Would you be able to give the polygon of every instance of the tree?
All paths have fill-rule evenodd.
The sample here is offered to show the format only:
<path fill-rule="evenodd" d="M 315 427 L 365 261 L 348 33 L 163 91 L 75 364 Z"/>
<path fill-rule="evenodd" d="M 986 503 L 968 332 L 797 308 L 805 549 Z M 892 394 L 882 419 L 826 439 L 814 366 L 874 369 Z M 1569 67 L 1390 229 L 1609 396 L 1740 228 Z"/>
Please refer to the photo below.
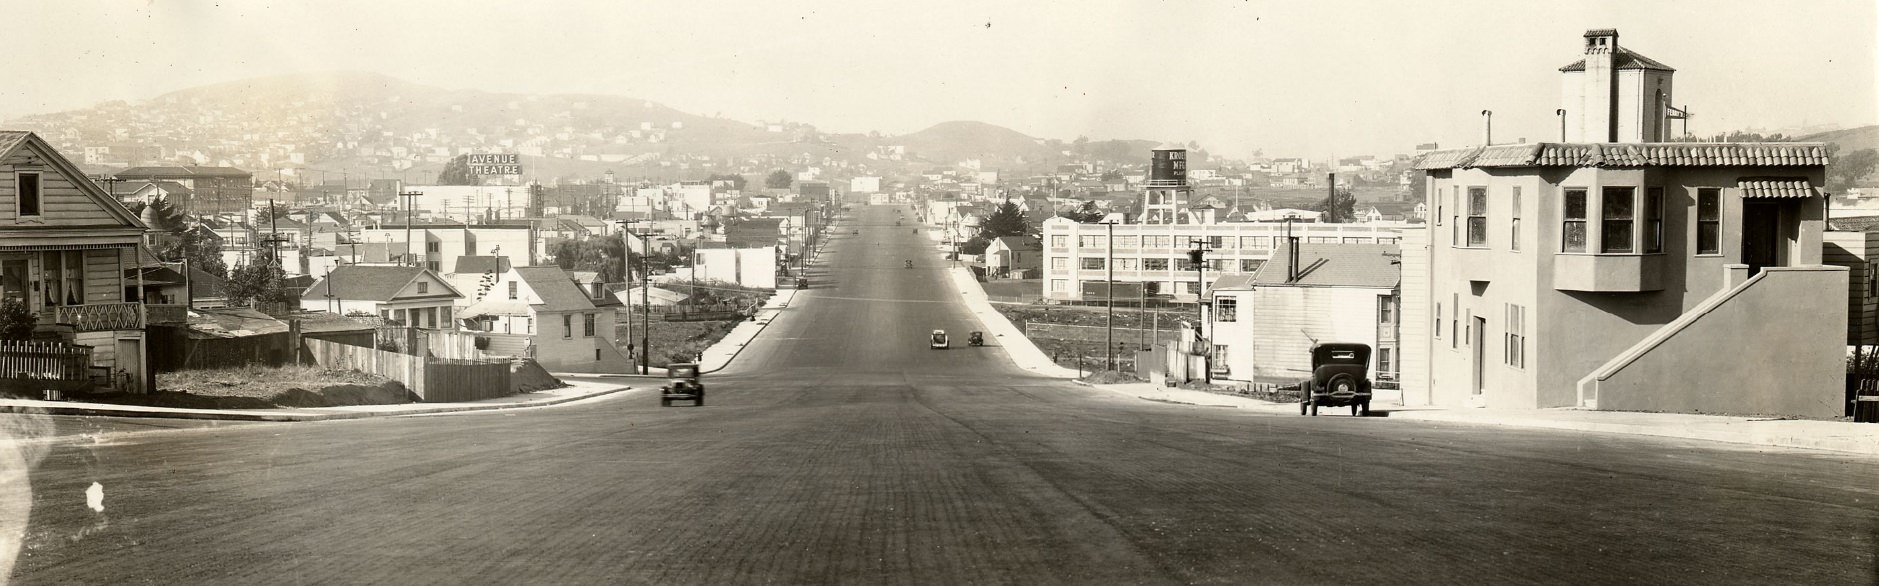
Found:
<path fill-rule="evenodd" d="M 440 172 L 437 180 L 439 185 L 479 185 L 483 182 L 480 176 L 471 172 L 468 161 L 468 154 L 458 156 L 450 160 Z"/>
<path fill-rule="evenodd" d="M 1105 214 L 1096 206 L 1094 199 L 1083 203 L 1078 209 L 1059 213 L 1059 217 L 1064 217 L 1080 223 L 1093 223 L 1101 221 Z"/>
<path fill-rule="evenodd" d="M 1349 188 L 1337 188 L 1325 199 L 1313 205 L 1313 210 L 1325 213 L 1320 222 L 1329 223 L 1346 223 L 1354 221 L 1356 199 Z"/>
<path fill-rule="evenodd" d="M 176 238 L 168 239 L 167 244 L 159 247 L 154 253 L 164 262 L 179 262 L 187 260 L 190 267 L 223 278 L 228 277 L 228 269 L 222 254 L 222 247 L 219 239 L 206 230 L 197 229 L 181 231 L 175 234 Z"/>
<path fill-rule="evenodd" d="M 1827 187 L 1836 193 L 1855 186 L 1865 177 L 1872 174 L 1876 167 L 1879 167 L 1879 151 L 1872 148 L 1856 150 L 1846 156 L 1832 158 L 1827 170 Z"/>
<path fill-rule="evenodd" d="M 167 232 L 178 232 L 185 227 L 186 219 L 182 211 L 162 197 L 158 197 L 148 203 L 140 202 L 135 202 L 128 206 L 131 212 L 142 218 L 146 208 L 154 208 L 154 217 L 155 225 L 148 226 L 152 230 Z"/>
<path fill-rule="evenodd" d="M 249 264 L 236 270 L 230 275 L 225 284 L 226 295 L 232 305 L 245 306 L 254 303 L 271 303 L 288 301 L 289 297 L 281 285 L 285 275 L 274 256 L 266 253 L 256 255 Z"/>
<path fill-rule="evenodd" d="M 611 283 L 625 281 L 620 260 L 624 255 L 629 255 L 619 238 L 599 238 L 583 240 L 563 240 L 556 243 L 553 250 L 553 255 L 556 265 L 565 270 L 576 271 L 592 271 L 598 273 L 600 281 Z"/>
<path fill-rule="evenodd" d="M 781 169 L 777 169 L 768 175 L 765 180 L 765 187 L 775 189 L 786 189 L 790 187 L 793 181 L 793 177 L 788 171 Z"/>
<path fill-rule="evenodd" d="M 38 318 L 22 300 L 9 298 L 0 302 L 0 339 L 19 341 L 31 340 Z"/>
<path fill-rule="evenodd" d="M 1014 203 L 1006 201 L 985 219 L 980 234 L 988 239 L 1009 236 L 1023 236 L 1033 234 L 1035 229 L 1028 223 L 1025 213 Z"/>

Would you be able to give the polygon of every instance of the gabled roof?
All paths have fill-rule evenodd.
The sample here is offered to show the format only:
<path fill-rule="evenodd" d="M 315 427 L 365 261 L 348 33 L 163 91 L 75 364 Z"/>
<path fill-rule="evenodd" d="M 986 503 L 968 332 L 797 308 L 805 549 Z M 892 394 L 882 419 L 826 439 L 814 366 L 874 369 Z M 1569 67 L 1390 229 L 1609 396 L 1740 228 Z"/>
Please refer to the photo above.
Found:
<path fill-rule="evenodd" d="M 500 273 L 507 272 L 511 266 L 508 257 L 499 256 L 478 255 L 480 256 L 459 256 L 456 261 L 455 268 L 455 273 Z"/>
<path fill-rule="evenodd" d="M 1635 69 L 1674 72 L 1673 68 L 1623 47 L 1616 47 L 1613 56 L 1613 68 L 1620 70 Z M 1584 71 L 1586 61 L 1582 59 L 1560 68 L 1559 71 L 1564 72 Z"/>
<path fill-rule="evenodd" d="M 231 167 L 197 166 L 155 166 L 131 167 L 113 175 L 119 178 L 148 179 L 171 178 L 178 179 L 190 179 L 202 177 L 250 177 L 253 173 L 240 169 Z"/>
<path fill-rule="evenodd" d="M 408 285 L 430 271 L 424 268 L 405 266 L 344 265 L 334 268 L 328 276 L 315 283 L 302 294 L 303 299 L 327 298 L 331 292 L 331 297 L 344 300 L 391 301 Z M 457 296 L 462 295 L 441 278 L 435 279 L 446 288 L 431 295 L 449 294 Z"/>
<path fill-rule="evenodd" d="M 286 323 L 253 309 L 245 308 L 220 308 L 216 309 L 192 309 L 188 311 L 187 325 L 189 337 L 193 339 L 236 338 L 285 333 L 290 329 Z"/>
<path fill-rule="evenodd" d="M 1535 143 L 1454 149 L 1430 152 L 1416 159 L 1415 168 L 1423 170 L 1495 167 L 1636 167 L 1659 166 L 1822 166 L 1828 164 L 1827 147 L 1822 143 Z"/>
<path fill-rule="evenodd" d="M 144 230 L 149 227 L 118 200 L 93 181 L 74 164 L 41 138 L 29 131 L 0 131 L 0 161 L 12 157 L 17 151 L 33 144 L 46 155 L 46 163 L 66 178 L 90 199 L 103 208 L 106 213 L 115 218 L 122 228 Z M 98 226 L 87 226 L 82 228 L 96 229 Z"/>
<path fill-rule="evenodd" d="M 1297 281 L 1288 281 L 1288 260 L 1290 256 L 1290 243 L 1280 246 L 1254 277 L 1253 286 L 1333 287 L 1394 288 L 1400 281 L 1400 247 L 1394 244 L 1345 244 L 1339 243 L 1299 244 L 1298 277 Z"/>
<path fill-rule="evenodd" d="M 1010 236 L 996 238 L 995 241 L 1008 249 L 1018 251 L 1042 251 L 1042 244 L 1040 240 L 1022 237 Z"/>
<path fill-rule="evenodd" d="M 514 272 L 522 278 L 542 301 L 539 305 L 551 310 L 571 310 L 594 309 L 594 305 L 588 295 L 584 293 L 565 270 L 554 266 L 545 267 L 515 267 Z"/>

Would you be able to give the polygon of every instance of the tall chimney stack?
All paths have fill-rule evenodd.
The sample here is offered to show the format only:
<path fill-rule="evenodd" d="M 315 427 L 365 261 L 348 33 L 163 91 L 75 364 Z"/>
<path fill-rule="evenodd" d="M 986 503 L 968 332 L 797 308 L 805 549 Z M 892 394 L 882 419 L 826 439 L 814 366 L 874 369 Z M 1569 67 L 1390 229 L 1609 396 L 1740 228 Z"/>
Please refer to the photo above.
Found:
<path fill-rule="evenodd" d="M 1583 128 L 1583 140 L 1589 142 L 1618 142 L 1617 91 L 1615 57 L 1617 51 L 1618 35 L 1616 29 L 1593 29 L 1584 33 L 1585 49 L 1584 81 Z"/>

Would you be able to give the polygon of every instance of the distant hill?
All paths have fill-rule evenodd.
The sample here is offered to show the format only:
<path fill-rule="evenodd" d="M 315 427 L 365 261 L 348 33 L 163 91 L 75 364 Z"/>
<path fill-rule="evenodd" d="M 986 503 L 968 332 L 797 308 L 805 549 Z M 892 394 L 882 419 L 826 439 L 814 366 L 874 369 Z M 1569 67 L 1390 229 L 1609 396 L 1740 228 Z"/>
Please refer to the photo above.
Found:
<path fill-rule="evenodd" d="M 1800 137 L 1796 141 L 1807 142 L 1826 142 L 1840 145 L 1840 152 L 1844 153 L 1862 149 L 1879 149 L 1879 125 L 1870 125 L 1861 127 L 1837 130 Z"/>
<path fill-rule="evenodd" d="M 449 157 L 466 152 L 519 152 L 535 178 L 594 178 L 611 169 L 623 178 L 680 179 L 719 173 L 762 174 L 776 168 L 822 167 L 843 175 L 907 173 L 974 160 L 1010 175 L 1051 171 L 1060 163 L 1081 159 L 1141 164 L 1156 141 L 1095 141 L 1076 143 L 1042 139 L 984 122 L 952 121 L 902 136 L 824 133 L 807 124 L 764 125 L 696 115 L 643 99 L 608 95 L 533 95 L 436 88 L 375 73 L 333 72 L 254 78 L 179 90 L 136 103 L 108 102 L 85 109 L 24 117 L 0 123 L 0 128 L 37 130 L 65 150 L 107 146 L 86 168 L 100 171 L 112 165 L 195 163 L 240 166 L 263 175 L 286 168 L 360 177 L 409 177 L 413 182 L 428 181 Z"/>

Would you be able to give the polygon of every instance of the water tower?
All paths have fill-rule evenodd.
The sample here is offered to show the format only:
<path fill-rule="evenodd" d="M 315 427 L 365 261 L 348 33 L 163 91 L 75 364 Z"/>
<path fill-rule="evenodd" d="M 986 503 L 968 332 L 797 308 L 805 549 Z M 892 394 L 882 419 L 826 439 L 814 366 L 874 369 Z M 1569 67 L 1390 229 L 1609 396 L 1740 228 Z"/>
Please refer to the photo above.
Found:
<path fill-rule="evenodd" d="M 1151 150 L 1151 166 L 1144 188 L 1144 195 L 1140 224 L 1168 224 L 1179 223 L 1191 192 L 1191 187 L 1187 181 L 1187 152 L 1185 148 L 1171 145 L 1165 145 Z"/>

